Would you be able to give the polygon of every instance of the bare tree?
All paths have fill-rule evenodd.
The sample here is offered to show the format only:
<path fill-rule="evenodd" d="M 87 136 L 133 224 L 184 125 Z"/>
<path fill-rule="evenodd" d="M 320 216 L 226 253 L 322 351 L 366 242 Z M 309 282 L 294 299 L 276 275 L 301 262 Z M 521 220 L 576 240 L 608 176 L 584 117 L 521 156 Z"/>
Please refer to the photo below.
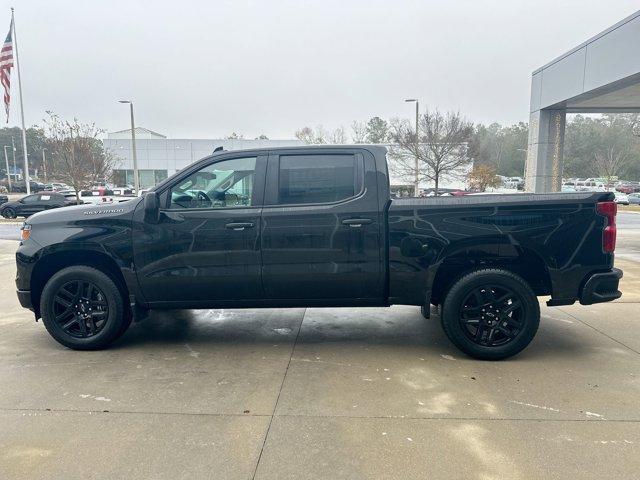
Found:
<path fill-rule="evenodd" d="M 63 120 L 53 112 L 47 111 L 49 117 L 44 120 L 46 126 L 48 139 L 48 148 L 52 155 L 52 174 L 74 188 L 78 203 L 80 203 L 79 192 L 93 182 L 102 181 L 109 178 L 116 163 L 115 157 L 111 153 L 103 151 L 102 142 L 96 137 L 103 132 L 93 124 L 84 124 L 75 119 L 71 122 Z"/>
<path fill-rule="evenodd" d="M 367 127 L 363 122 L 353 121 L 351 125 L 352 135 L 352 139 L 353 143 L 358 144 L 366 142 L 367 134 Z"/>
<path fill-rule="evenodd" d="M 322 125 L 318 125 L 315 130 L 311 129 L 310 127 L 306 126 L 295 132 L 295 137 L 300 140 L 308 144 L 323 144 L 327 143 L 327 133 Z"/>
<path fill-rule="evenodd" d="M 629 159 L 629 151 L 614 144 L 610 144 L 602 147 L 594 152 L 596 170 L 599 176 L 610 182 L 621 174 L 627 166 Z"/>
<path fill-rule="evenodd" d="M 392 120 L 390 133 L 393 144 L 390 149 L 390 156 L 392 160 L 390 167 L 395 174 L 408 181 L 413 182 L 415 178 L 415 158 L 418 157 L 419 180 L 433 180 L 435 193 L 438 194 L 439 184 L 443 176 L 456 175 L 462 167 L 469 164 L 471 160 L 467 153 L 467 144 L 473 132 L 473 125 L 457 112 L 448 112 L 444 114 L 437 110 L 428 111 L 419 117 L 418 134 L 417 138 L 415 129 L 409 120 Z"/>
<path fill-rule="evenodd" d="M 299 140 L 303 141 L 304 143 L 311 144 L 316 143 L 314 142 L 315 136 L 313 131 L 310 127 L 306 126 L 295 132 L 294 136 Z"/>
<path fill-rule="evenodd" d="M 335 144 L 342 145 L 348 143 L 346 133 L 344 126 L 340 126 L 332 131 L 329 139 L 331 144 Z"/>

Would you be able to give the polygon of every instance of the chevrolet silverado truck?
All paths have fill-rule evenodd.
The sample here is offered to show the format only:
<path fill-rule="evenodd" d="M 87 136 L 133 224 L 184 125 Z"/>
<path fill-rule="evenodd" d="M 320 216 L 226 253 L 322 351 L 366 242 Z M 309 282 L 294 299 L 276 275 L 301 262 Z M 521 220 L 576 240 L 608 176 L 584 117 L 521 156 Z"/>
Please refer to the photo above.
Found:
<path fill-rule="evenodd" d="M 420 306 L 427 319 L 433 304 L 449 340 L 468 355 L 482 359 L 502 359 L 518 353 L 532 341 L 540 322 L 539 296 L 549 297 L 547 305 L 591 304 L 620 298 L 618 285 L 623 272 L 613 267 L 616 236 L 616 206 L 613 193 L 527 194 L 391 199 L 385 147 L 360 146 L 297 147 L 226 152 L 219 150 L 161 182 L 143 197 L 116 204 L 74 206 L 36 214 L 25 222 L 17 255 L 17 293 L 22 306 L 32 309 L 58 343 L 79 350 L 104 348 L 122 335 L 132 321 L 144 318 L 150 309 L 198 309 L 258 307 L 380 307 L 399 304 Z"/>

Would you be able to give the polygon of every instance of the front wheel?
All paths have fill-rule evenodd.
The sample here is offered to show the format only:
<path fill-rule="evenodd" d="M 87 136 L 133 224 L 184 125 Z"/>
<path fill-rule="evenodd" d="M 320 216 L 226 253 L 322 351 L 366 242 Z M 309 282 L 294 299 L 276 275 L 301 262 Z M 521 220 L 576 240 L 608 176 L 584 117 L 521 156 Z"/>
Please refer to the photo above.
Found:
<path fill-rule="evenodd" d="M 539 325 L 540 313 L 538 300 L 531 288 L 522 278 L 508 271 L 500 269 L 484 269 L 472 272 L 462 277 L 451 287 L 444 300 L 441 319 L 444 331 L 450 340 L 463 352 L 478 359 L 495 360 L 507 358 L 516 354 L 529 345 L 536 333 Z"/>
<path fill-rule="evenodd" d="M 10 207 L 8 207 L 2 210 L 2 216 L 7 219 L 15 219 L 17 215 L 14 209 Z"/>
<path fill-rule="evenodd" d="M 70 348 L 80 350 L 92 350 L 104 348 L 121 335 L 129 324 L 124 305 L 122 294 L 112 279 L 102 271 L 86 266 L 70 266 L 52 276 L 43 289 L 40 306 L 43 322 L 50 335 L 61 344 Z"/>

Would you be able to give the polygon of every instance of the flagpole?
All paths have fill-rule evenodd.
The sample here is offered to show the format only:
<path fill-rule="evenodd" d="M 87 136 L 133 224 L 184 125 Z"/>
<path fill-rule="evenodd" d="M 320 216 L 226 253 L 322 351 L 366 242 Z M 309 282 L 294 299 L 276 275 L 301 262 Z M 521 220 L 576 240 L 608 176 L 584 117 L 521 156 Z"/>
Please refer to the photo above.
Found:
<path fill-rule="evenodd" d="M 22 84 L 20 72 L 20 66 L 18 54 L 18 44 L 14 16 L 14 8 L 11 7 L 12 16 L 13 40 L 15 51 L 16 68 L 17 68 L 19 88 L 20 109 L 21 115 L 23 148 L 24 162 L 26 192 L 28 196 L 30 193 L 30 179 L 28 167 L 28 160 L 26 136 L 26 132 L 24 118 L 24 114 L 22 90 Z"/>

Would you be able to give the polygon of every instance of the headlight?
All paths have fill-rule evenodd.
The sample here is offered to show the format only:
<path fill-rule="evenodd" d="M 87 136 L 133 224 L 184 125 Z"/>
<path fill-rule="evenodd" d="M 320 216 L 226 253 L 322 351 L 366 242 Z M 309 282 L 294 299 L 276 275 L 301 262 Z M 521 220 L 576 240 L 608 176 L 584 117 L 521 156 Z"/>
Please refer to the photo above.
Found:
<path fill-rule="evenodd" d="M 28 224 L 25 222 L 21 228 L 21 237 L 22 241 L 25 241 L 29 239 L 32 227 L 32 225 Z"/>

